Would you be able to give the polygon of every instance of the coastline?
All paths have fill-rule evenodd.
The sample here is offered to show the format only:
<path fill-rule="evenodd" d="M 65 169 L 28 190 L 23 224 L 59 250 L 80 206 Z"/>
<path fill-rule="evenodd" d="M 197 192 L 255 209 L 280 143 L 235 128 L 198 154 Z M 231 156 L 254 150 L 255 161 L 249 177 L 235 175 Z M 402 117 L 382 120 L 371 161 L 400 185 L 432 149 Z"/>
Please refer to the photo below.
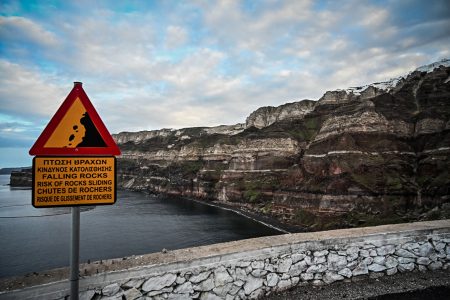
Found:
<path fill-rule="evenodd" d="M 216 200 L 207 200 L 179 194 L 175 194 L 157 193 L 144 190 L 122 189 L 154 195 L 158 197 L 166 197 L 175 199 L 180 198 L 229 211 L 230 211 L 268 227 L 278 231 L 282 234 L 325 231 L 327 230 L 353 228 L 367 227 L 403 223 L 409 223 L 425 221 L 441 220 L 450 218 L 450 203 L 446 203 L 432 208 L 425 208 L 422 212 L 414 211 L 410 211 L 407 216 L 397 215 L 395 219 L 387 218 L 378 218 L 378 215 L 369 216 L 369 219 L 372 218 L 369 222 L 362 222 L 358 219 L 351 224 L 344 218 L 341 226 L 324 227 L 307 226 L 285 223 L 274 217 L 256 211 L 249 208 L 243 203 L 230 202 L 226 203 Z M 336 215 L 333 219 L 328 216 L 327 221 L 335 221 Z M 440 215 L 434 215 L 438 210 Z M 349 212 L 348 215 L 350 215 L 355 212 Z"/>
<path fill-rule="evenodd" d="M 186 199 L 198 203 L 225 210 L 230 211 L 244 217 L 280 232 L 280 234 L 288 234 L 292 233 L 309 232 L 306 229 L 299 226 L 283 223 L 277 219 L 269 216 L 245 209 L 242 205 L 234 205 L 228 204 L 215 200 L 210 201 L 187 196 L 180 195 L 176 195 L 160 193 L 154 193 L 146 191 L 138 190 L 134 190 L 130 189 L 130 191 L 142 192 L 142 193 L 154 195 L 158 197 L 167 197 L 173 199 L 181 198 Z M 127 189 L 121 189 L 124 190 L 129 190 Z"/>
<path fill-rule="evenodd" d="M 281 232 L 282 234 L 286 234 L 293 233 L 292 231 L 288 231 L 287 226 L 282 224 L 276 224 L 279 223 L 275 219 L 271 219 L 267 217 L 249 212 L 221 203 L 217 201 L 209 202 L 196 199 L 192 198 L 188 198 L 189 200 L 206 205 L 214 207 L 233 212 L 244 217 L 252 220 L 265 226 L 276 230 Z"/>

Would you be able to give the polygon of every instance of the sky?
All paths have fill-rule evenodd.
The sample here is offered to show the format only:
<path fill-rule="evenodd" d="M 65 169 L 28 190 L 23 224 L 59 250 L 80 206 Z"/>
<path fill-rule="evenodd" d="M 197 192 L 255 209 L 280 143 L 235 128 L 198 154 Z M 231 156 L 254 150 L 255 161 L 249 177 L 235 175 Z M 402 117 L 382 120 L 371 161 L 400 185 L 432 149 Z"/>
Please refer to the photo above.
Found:
<path fill-rule="evenodd" d="M 275 106 L 304 99 L 317 100 L 328 90 L 368 84 L 403 75 L 422 65 L 450 57 L 450 2 L 446 0 L 373 0 L 311 1 L 307 0 L 211 1 L 15 1 L 1 0 L 0 5 L 0 167 L 30 166 L 32 159 L 28 151 L 72 88 L 74 81 L 82 81 L 84 89 L 110 132 L 133 131 L 243 123 L 250 113 L 261 106 Z"/>

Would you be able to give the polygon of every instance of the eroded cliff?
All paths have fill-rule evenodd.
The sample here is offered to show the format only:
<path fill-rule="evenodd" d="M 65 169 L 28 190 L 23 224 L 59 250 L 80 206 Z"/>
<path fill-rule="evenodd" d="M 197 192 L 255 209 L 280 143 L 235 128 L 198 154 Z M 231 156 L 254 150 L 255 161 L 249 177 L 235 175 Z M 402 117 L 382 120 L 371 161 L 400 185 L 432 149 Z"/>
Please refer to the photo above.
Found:
<path fill-rule="evenodd" d="M 446 60 L 427 68 L 421 68 L 397 80 L 344 90 L 327 92 L 319 101 L 304 100 L 275 107 L 263 107 L 250 114 L 245 124 L 207 128 L 166 129 L 133 133 L 120 133 L 114 136 L 122 151 L 122 156 L 118 159 L 120 183 L 124 188 L 160 193 L 189 196 L 233 205 L 275 217 L 285 222 L 315 228 L 341 227 L 402 221 L 419 218 L 438 217 L 445 213 L 439 209 L 449 207 L 450 190 L 450 62 Z"/>

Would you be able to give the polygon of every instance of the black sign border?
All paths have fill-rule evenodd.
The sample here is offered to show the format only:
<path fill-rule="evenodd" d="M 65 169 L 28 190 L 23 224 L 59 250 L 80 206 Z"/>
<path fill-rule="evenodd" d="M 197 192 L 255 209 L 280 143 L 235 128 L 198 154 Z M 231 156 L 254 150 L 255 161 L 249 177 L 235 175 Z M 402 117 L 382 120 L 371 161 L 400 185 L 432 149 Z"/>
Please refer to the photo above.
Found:
<path fill-rule="evenodd" d="M 66 207 L 91 206 L 95 206 L 112 205 L 116 203 L 117 199 L 117 160 L 115 156 L 66 156 L 62 155 L 54 156 L 46 156 L 42 155 L 40 156 L 36 156 L 33 158 L 32 165 L 32 204 L 33 207 L 39 209 L 43 208 Z M 71 158 L 78 158 L 82 159 L 82 158 L 86 159 L 91 158 L 103 158 L 114 158 L 114 178 L 115 176 L 114 185 L 114 198 L 112 203 L 103 203 L 83 204 L 79 204 L 57 205 L 39 206 L 35 206 L 35 158 L 60 158 L 64 159 Z"/>

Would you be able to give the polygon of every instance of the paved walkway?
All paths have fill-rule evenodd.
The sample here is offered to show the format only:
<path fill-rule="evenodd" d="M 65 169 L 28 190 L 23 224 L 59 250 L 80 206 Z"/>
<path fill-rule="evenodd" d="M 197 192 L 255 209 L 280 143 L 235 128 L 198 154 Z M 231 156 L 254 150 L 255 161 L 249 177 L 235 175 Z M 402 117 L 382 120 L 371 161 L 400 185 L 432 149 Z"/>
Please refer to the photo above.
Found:
<path fill-rule="evenodd" d="M 263 299 L 270 300 L 287 300 L 291 299 L 314 300 L 359 299 L 382 300 L 394 299 L 415 300 L 421 299 L 430 300 L 450 299 L 450 270 L 444 271 L 427 272 L 423 273 L 419 272 L 414 272 L 399 274 L 373 279 L 366 277 L 358 279 L 356 282 L 337 282 L 330 285 L 318 286 L 298 286 L 291 290 L 276 294 L 273 294 Z"/>

